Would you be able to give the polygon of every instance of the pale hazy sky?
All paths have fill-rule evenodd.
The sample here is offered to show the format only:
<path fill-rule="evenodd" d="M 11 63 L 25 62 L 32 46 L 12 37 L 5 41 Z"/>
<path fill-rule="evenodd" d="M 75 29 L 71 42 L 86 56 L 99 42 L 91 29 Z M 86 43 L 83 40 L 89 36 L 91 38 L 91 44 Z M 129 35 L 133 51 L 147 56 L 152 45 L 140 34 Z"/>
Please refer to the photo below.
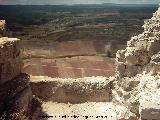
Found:
<path fill-rule="evenodd" d="M 49 4 L 53 5 L 58 4 L 95 4 L 108 3 L 112 3 L 127 4 L 156 4 L 160 3 L 160 0 L 0 0 L 0 4 Z"/>

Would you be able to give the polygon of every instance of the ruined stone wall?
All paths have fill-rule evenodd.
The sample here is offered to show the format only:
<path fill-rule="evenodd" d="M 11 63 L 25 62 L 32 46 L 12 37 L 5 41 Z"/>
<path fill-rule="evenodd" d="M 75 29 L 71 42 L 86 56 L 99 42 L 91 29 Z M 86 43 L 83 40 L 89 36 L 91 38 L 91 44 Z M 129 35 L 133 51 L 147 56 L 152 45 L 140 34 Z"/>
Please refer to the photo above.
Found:
<path fill-rule="evenodd" d="M 155 59 L 158 59 L 156 53 L 157 55 L 160 50 L 160 8 L 154 13 L 152 18 L 148 20 L 145 20 L 144 25 L 143 24 L 144 31 L 143 33 L 136 36 L 132 37 L 130 41 L 127 42 L 127 46 L 125 50 L 120 50 L 118 51 L 116 56 L 117 68 L 117 75 L 119 78 L 126 77 L 132 77 L 136 75 L 137 73 L 141 73 L 147 66 L 153 66 L 154 66 L 155 62 L 154 64 Z M 149 71 L 145 70 L 148 72 L 152 71 L 151 70 L 150 67 L 149 67 Z M 154 70 L 151 72 L 160 72 L 158 71 L 154 71 Z M 154 68 L 157 69 L 159 68 Z"/>
<path fill-rule="evenodd" d="M 23 120 L 27 119 L 28 120 L 32 118 L 31 114 L 32 106 L 33 108 L 32 103 L 33 99 L 32 98 L 32 92 L 29 83 L 29 75 L 22 73 L 21 74 L 22 62 L 20 52 L 20 48 L 19 43 L 20 45 L 20 40 L 16 38 L 1 37 L 0 40 L 0 120 Z M 4 26 L 1 24 L 0 23 L 0 28 L 1 30 L 1 25 Z"/>
<path fill-rule="evenodd" d="M 113 90 L 114 98 L 116 99 L 113 99 L 119 103 L 119 104 L 123 104 L 124 106 L 128 106 L 131 112 L 135 113 L 141 120 L 159 120 L 160 118 L 160 8 L 158 8 L 158 10 L 154 13 L 152 18 L 148 20 L 145 20 L 144 25 L 143 24 L 144 31 L 143 33 L 138 35 L 131 38 L 131 40 L 127 42 L 127 46 L 125 50 L 119 50 L 116 55 L 116 65 L 117 63 L 116 71 L 116 75 L 115 90 Z"/>

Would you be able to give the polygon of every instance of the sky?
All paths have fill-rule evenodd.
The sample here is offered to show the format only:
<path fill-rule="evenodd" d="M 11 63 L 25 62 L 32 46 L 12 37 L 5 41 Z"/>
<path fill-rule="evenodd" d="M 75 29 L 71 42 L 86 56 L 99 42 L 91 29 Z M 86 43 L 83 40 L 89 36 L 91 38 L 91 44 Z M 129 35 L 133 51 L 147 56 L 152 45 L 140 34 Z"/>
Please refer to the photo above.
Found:
<path fill-rule="evenodd" d="M 11 4 L 11 5 L 16 4 L 38 4 L 36 5 L 43 4 L 41 5 L 45 4 L 43 5 L 48 4 L 52 5 L 67 4 L 69 5 L 74 4 L 96 4 L 107 3 L 111 3 L 126 4 L 156 4 L 160 3 L 160 0 L 0 0 L 0 4 L 2 5 L 3 4 L 8 4 L 6 5 Z"/>

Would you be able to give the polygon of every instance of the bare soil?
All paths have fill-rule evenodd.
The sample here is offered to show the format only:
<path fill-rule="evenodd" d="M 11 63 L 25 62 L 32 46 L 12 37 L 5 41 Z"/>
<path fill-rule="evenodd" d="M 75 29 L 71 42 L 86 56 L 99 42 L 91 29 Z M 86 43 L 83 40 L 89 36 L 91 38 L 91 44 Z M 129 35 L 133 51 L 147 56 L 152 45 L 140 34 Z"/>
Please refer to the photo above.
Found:
<path fill-rule="evenodd" d="M 84 77 L 101 76 L 108 77 L 114 75 L 114 69 L 115 71 L 114 64 L 114 60 L 110 58 L 108 58 L 97 56 L 80 56 L 78 57 L 67 58 L 55 59 L 30 59 L 29 61 L 25 61 L 23 71 L 31 75 L 36 76 L 46 76 L 54 78 L 58 77 L 61 78 L 80 78 Z"/>
<path fill-rule="evenodd" d="M 112 103 L 104 102 L 98 102 L 100 103 L 94 102 L 88 102 L 80 104 L 69 104 L 59 103 L 47 102 L 42 105 L 43 111 L 46 114 L 42 113 L 41 112 L 40 116 L 51 116 L 46 119 L 47 120 L 118 120 L 124 118 L 130 114 L 125 107 L 120 106 Z M 40 117 L 39 116 L 39 120 L 45 120 L 44 118 Z"/>

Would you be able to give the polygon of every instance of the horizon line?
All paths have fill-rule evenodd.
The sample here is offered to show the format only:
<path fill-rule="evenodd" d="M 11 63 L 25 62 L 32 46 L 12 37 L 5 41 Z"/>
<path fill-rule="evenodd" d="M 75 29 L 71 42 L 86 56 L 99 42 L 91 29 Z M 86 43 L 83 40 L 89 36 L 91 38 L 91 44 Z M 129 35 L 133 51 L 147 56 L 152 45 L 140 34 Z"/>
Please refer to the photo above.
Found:
<path fill-rule="evenodd" d="M 92 4 L 88 3 L 80 4 L 77 3 L 73 4 L 0 4 L 1 5 L 36 5 L 34 6 L 39 5 L 40 5 L 44 6 L 42 5 L 46 6 L 44 5 L 48 6 L 46 5 L 51 6 L 55 6 L 53 5 L 58 6 L 68 6 L 81 5 L 102 5 L 107 4 L 120 5 L 160 5 L 157 3 L 96 3 Z"/>

